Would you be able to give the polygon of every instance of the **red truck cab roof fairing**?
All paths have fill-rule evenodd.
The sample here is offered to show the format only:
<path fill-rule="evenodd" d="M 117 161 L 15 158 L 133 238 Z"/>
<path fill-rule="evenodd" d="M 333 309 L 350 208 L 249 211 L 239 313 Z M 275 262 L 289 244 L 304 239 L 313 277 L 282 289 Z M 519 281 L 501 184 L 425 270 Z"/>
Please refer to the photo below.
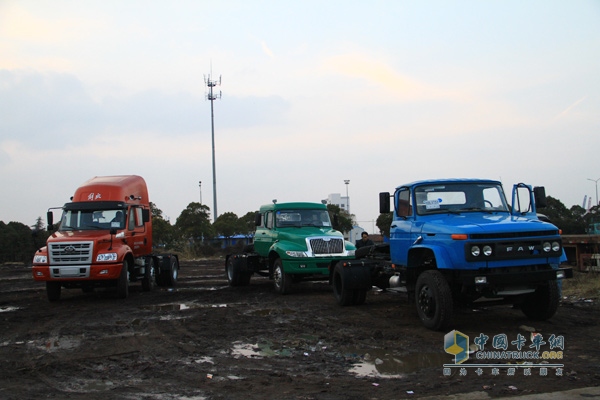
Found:
<path fill-rule="evenodd" d="M 80 185 L 76 191 L 72 199 L 73 202 L 99 201 L 123 201 L 129 203 L 149 205 L 149 199 L 146 183 L 142 177 L 135 175 L 122 175 L 120 176 L 105 176 L 92 178 Z"/>

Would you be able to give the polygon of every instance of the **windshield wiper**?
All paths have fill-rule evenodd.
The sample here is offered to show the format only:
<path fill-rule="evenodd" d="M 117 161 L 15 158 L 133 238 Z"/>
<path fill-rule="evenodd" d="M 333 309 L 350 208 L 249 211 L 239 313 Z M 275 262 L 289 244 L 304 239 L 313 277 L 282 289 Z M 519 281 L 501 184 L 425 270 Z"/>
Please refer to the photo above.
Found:
<path fill-rule="evenodd" d="M 99 230 L 106 229 L 99 226 L 95 225 L 86 225 L 83 227 L 90 228 L 97 230 Z"/>
<path fill-rule="evenodd" d="M 487 213 L 492 214 L 492 210 L 491 212 L 490 210 L 478 207 L 469 207 L 467 208 L 463 208 L 457 211 L 476 211 L 483 212 Z"/>

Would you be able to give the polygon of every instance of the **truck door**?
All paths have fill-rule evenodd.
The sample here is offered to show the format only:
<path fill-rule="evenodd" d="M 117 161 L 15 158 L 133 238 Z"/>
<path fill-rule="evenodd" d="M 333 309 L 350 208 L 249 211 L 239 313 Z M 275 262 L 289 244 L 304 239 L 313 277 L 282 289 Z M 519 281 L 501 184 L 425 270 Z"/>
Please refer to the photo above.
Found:
<path fill-rule="evenodd" d="M 254 242 L 254 248 L 257 253 L 262 256 L 267 256 L 269 249 L 276 239 L 276 234 L 274 231 L 274 215 L 272 211 L 268 211 L 261 215 L 261 225 L 256 227 Z"/>
<path fill-rule="evenodd" d="M 151 253 L 151 249 L 148 249 L 149 242 L 146 236 L 145 224 L 143 220 L 143 207 L 133 206 L 128 209 L 126 239 L 127 243 L 137 257 L 138 255 Z"/>

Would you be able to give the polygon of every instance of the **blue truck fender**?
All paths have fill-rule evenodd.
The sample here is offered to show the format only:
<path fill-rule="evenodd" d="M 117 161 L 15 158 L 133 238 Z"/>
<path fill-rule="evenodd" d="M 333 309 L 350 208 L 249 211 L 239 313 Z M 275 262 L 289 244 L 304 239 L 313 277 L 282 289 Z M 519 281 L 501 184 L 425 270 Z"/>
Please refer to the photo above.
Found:
<path fill-rule="evenodd" d="M 431 246 L 421 245 L 413 245 L 409 250 L 409 255 L 408 259 L 411 260 L 411 253 L 422 250 L 428 250 L 433 252 L 435 258 L 437 269 L 450 269 L 454 267 L 447 261 L 450 259 L 445 247 L 435 245 Z M 408 265 L 408 267 L 418 267 L 421 265 Z"/>

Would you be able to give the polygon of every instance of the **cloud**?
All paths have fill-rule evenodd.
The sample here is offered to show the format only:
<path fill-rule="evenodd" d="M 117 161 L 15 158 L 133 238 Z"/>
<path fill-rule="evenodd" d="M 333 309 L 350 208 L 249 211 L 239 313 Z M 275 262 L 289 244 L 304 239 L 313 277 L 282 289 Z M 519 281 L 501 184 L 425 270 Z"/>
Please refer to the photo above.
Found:
<path fill-rule="evenodd" d="M 261 41 L 261 47 L 264 53 L 271 58 L 275 58 L 275 56 L 274 54 L 264 41 Z"/>
<path fill-rule="evenodd" d="M 392 94 L 396 97 L 405 100 L 409 100 L 435 98 L 441 97 L 441 93 L 411 77 L 401 74 L 384 62 L 373 59 L 361 54 L 341 54 L 328 58 L 323 65 L 325 70 L 341 75 L 362 80 L 370 84 L 375 85 Z"/>
<path fill-rule="evenodd" d="M 202 97 L 186 92 L 169 93 L 156 89 L 148 90 L 130 95 L 111 95 L 97 101 L 93 99 L 85 85 L 72 74 L 0 71 L 0 108 L 4 116 L 0 119 L 0 141 L 17 140 L 33 148 L 60 148 L 71 142 L 82 144 L 88 143 L 98 136 L 112 133 L 125 134 L 129 137 L 153 134 L 171 137 L 195 134 L 200 131 L 210 131 L 209 102 Z M 215 102 L 215 117 L 219 128 L 233 129 L 263 125 L 273 125 L 283 121 L 290 105 L 279 96 L 249 96 L 245 97 L 229 97 Z"/>
<path fill-rule="evenodd" d="M 574 109 L 588 97 L 584 96 L 569 106 L 555 117 L 554 120 L 556 120 L 560 119 L 569 115 L 573 109 Z"/>
<path fill-rule="evenodd" d="M 0 108 L 4 114 L 0 121 L 0 140 L 14 139 L 26 142 L 35 147 L 55 147 L 57 138 L 62 141 L 77 140 L 84 140 L 89 131 L 89 127 L 97 126 L 97 121 L 101 119 L 101 109 L 94 103 L 86 92 L 81 82 L 72 75 L 55 73 L 44 74 L 6 71 L 0 69 Z"/>
<path fill-rule="evenodd" d="M 25 43 L 60 43 L 64 44 L 70 42 L 81 41 L 91 29 L 102 26 L 98 21 L 87 19 L 79 15 L 75 18 L 65 17 L 63 12 L 60 17 L 54 16 L 50 19 L 48 15 L 38 16 L 21 6 L 17 2 L 13 2 L 3 8 L 0 17 L 0 35 L 15 40 L 23 41 Z M 43 12 L 38 12 L 38 14 L 43 14 Z"/>

